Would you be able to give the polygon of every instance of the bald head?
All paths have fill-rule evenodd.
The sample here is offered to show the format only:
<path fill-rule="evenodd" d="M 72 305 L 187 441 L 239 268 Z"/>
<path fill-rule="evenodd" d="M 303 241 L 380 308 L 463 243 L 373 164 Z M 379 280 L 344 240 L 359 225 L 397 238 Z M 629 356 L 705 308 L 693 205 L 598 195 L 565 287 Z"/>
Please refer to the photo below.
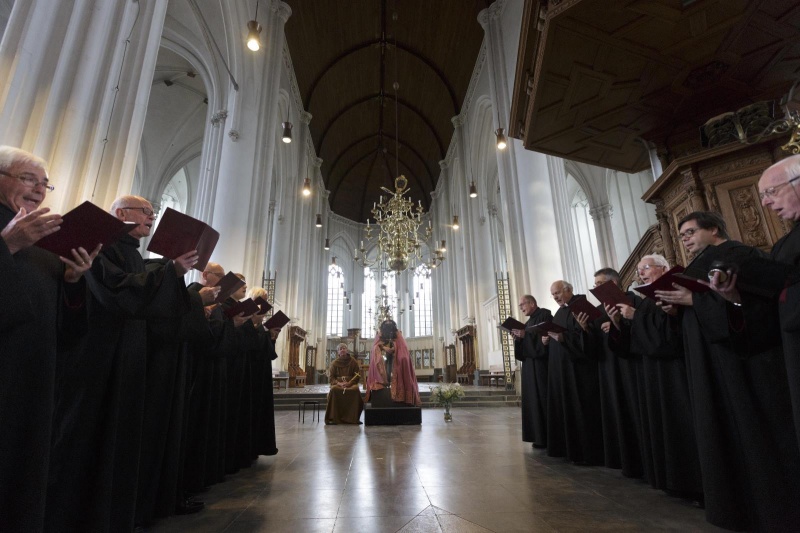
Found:
<path fill-rule="evenodd" d="M 122 221 L 136 224 L 129 234 L 135 238 L 140 239 L 149 235 L 154 224 L 155 218 L 152 204 L 143 197 L 130 195 L 126 195 L 119 198 L 113 202 L 110 210 L 112 214 Z"/>
<path fill-rule="evenodd" d="M 565 306 L 573 296 L 573 288 L 571 284 L 563 280 L 559 280 L 554 282 L 553 282 L 550 289 L 551 295 L 555 301 L 560 306 Z"/>
<path fill-rule="evenodd" d="M 199 283 L 205 286 L 216 286 L 225 275 L 225 272 L 223 268 L 220 264 L 209 261 L 201 275 Z"/>
<path fill-rule="evenodd" d="M 793 155 L 769 167 L 761 176 L 758 185 L 762 205 L 771 209 L 782 219 L 796 221 L 800 220 L 800 193 L 797 189 L 800 184 L 800 155 Z"/>

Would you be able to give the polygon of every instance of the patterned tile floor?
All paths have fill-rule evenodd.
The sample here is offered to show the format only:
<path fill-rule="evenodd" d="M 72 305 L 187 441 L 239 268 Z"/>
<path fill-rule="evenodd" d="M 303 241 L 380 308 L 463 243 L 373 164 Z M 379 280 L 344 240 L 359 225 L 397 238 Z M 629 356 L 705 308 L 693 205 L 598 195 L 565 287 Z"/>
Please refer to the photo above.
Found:
<path fill-rule="evenodd" d="M 643 482 L 623 478 L 619 471 L 598 467 L 579 467 L 554 459 L 520 441 L 519 408 L 456 408 L 451 423 L 444 423 L 441 409 L 423 409 L 421 426 L 390 427 L 330 426 L 314 422 L 299 423 L 295 412 L 276 412 L 279 455 L 261 458 L 253 467 L 232 476 L 203 495 L 208 508 L 196 515 L 167 518 L 150 530 L 158 533 L 181 532 L 271 533 L 286 532 L 435 532 L 648 531 L 720 531 L 704 522 L 704 513 L 687 502 L 669 497 Z"/>

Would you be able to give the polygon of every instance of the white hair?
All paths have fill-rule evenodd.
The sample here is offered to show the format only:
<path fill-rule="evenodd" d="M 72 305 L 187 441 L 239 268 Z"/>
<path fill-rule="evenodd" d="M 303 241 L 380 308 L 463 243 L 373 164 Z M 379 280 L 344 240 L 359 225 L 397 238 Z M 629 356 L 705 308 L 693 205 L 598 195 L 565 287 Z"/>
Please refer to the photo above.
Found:
<path fill-rule="evenodd" d="M 566 281 L 563 281 L 562 279 L 562 281 L 564 288 L 571 292 L 574 290 L 572 284 Z"/>
<path fill-rule="evenodd" d="M 0 145 L 0 170 L 6 171 L 13 166 L 19 164 L 31 164 L 40 168 L 47 173 L 47 164 L 45 160 L 31 153 L 24 150 L 6 145 Z"/>
<path fill-rule="evenodd" d="M 648 260 L 652 260 L 655 265 L 663 267 L 668 270 L 670 267 L 668 260 L 664 256 L 660 254 L 649 254 L 642 257 L 640 261 Z"/>

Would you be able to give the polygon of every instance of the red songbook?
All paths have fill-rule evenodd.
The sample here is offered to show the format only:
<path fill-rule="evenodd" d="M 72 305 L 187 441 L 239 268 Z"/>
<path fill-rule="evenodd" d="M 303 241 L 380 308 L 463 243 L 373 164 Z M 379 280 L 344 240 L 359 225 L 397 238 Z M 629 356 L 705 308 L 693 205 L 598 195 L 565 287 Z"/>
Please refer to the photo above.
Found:
<path fill-rule="evenodd" d="M 559 325 L 552 321 L 546 321 L 534 325 L 526 329 L 532 329 L 541 334 L 546 336 L 549 332 L 558 333 L 562 333 L 568 330 L 565 328 Z"/>
<path fill-rule="evenodd" d="M 194 268 L 202 272 L 205 268 L 219 239 L 219 233 L 207 224 L 168 207 L 160 219 L 156 230 L 146 250 L 162 255 L 170 259 L 174 259 L 193 250 L 197 250 L 199 258 Z"/>
<path fill-rule="evenodd" d="M 510 333 L 515 329 L 520 330 L 525 330 L 525 324 L 511 317 L 509 317 L 498 327 Z"/>
<path fill-rule="evenodd" d="M 60 227 L 59 231 L 44 237 L 35 243 L 36 246 L 72 260 L 71 249 L 83 248 L 90 254 L 100 243 L 104 246 L 111 244 L 129 232 L 134 225 L 123 222 L 90 202 L 88 200 L 62 216 L 63 221 Z"/>
<path fill-rule="evenodd" d="M 614 282 L 610 280 L 590 290 L 590 291 L 602 304 L 609 306 L 614 306 L 621 304 L 631 306 L 634 304 L 631 300 Z"/>
<path fill-rule="evenodd" d="M 246 283 L 240 279 L 232 272 L 228 272 L 215 286 L 220 287 L 220 291 L 216 297 L 215 302 L 219 303 L 223 302 Z"/>
<path fill-rule="evenodd" d="M 258 314 L 266 314 L 273 306 L 267 301 L 262 297 L 258 296 L 254 301 L 259 306 L 259 310 Z"/>
<path fill-rule="evenodd" d="M 269 330 L 272 329 L 279 329 L 283 327 L 290 322 L 290 318 L 285 315 L 282 311 L 278 311 L 275 315 L 270 318 L 264 325 L 265 329 Z"/>
<path fill-rule="evenodd" d="M 246 299 L 236 303 L 224 311 L 225 315 L 229 318 L 242 314 L 246 317 L 259 313 L 259 305 L 251 298 Z"/>
<path fill-rule="evenodd" d="M 569 309 L 576 317 L 580 313 L 586 313 L 591 321 L 601 318 L 605 315 L 587 300 L 586 297 L 581 295 L 568 304 Z"/>
<path fill-rule="evenodd" d="M 693 292 L 703 293 L 712 289 L 700 283 L 694 278 L 684 275 L 683 276 L 684 268 L 678 265 L 672 268 L 659 278 L 652 283 L 635 287 L 635 290 L 649 298 L 656 300 L 655 292 L 660 290 L 667 291 L 675 290 L 672 284 L 676 284 L 686 288 Z"/>

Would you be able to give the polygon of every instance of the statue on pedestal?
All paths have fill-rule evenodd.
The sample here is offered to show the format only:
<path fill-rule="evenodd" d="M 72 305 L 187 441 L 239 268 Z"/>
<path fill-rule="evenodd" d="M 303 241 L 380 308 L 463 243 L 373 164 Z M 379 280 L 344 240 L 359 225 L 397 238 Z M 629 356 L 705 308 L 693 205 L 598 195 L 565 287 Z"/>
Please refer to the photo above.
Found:
<path fill-rule="evenodd" d="M 390 319 L 383 321 L 376 335 L 371 353 L 369 370 L 367 380 L 367 401 L 371 401 L 376 406 L 389 406 L 401 404 L 407 406 L 420 406 L 421 402 L 413 364 L 404 337 L 394 321 Z"/>

